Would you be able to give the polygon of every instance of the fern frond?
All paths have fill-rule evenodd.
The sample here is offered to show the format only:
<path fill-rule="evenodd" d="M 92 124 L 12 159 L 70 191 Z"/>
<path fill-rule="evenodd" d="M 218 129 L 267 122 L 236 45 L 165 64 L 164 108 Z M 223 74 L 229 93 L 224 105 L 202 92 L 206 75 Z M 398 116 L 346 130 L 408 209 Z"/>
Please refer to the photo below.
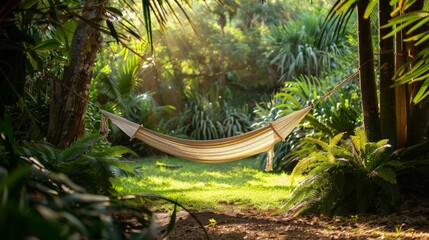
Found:
<path fill-rule="evenodd" d="M 87 153 L 93 147 L 101 140 L 101 136 L 98 134 L 91 134 L 79 139 L 69 146 L 69 148 L 65 149 L 61 152 L 58 155 L 58 159 L 59 161 L 68 162 L 76 159 L 81 155 Z"/>
<path fill-rule="evenodd" d="M 297 212 L 293 215 L 298 215 L 307 209 L 308 199 L 312 199 L 312 196 L 318 196 L 313 192 L 317 191 L 311 185 L 307 183 L 308 179 L 307 180 L 303 180 L 295 189 L 291 194 L 289 200 L 288 198 L 288 202 L 282 207 L 288 211 L 293 211 Z"/>
<path fill-rule="evenodd" d="M 324 150 L 328 151 L 329 149 L 329 144 L 328 144 L 325 142 L 319 139 L 314 138 L 310 137 L 305 137 L 304 140 L 307 140 L 314 143 L 318 145 Z"/>
<path fill-rule="evenodd" d="M 30 157 L 34 157 L 40 161 L 45 164 L 50 164 L 51 160 L 56 159 L 57 159 L 57 155 L 59 151 L 58 149 L 57 149 L 52 145 L 48 143 L 27 143 L 24 147 L 20 148 L 20 150 L 25 156 Z"/>
<path fill-rule="evenodd" d="M 366 144 L 368 143 L 368 140 L 366 132 L 363 128 L 357 128 L 355 131 L 354 135 L 356 136 L 356 139 L 358 139 L 360 144 L 356 145 L 358 148 L 363 149 Z"/>
<path fill-rule="evenodd" d="M 107 160 L 106 162 L 110 165 L 118 168 L 128 173 L 132 174 L 136 174 L 136 173 L 135 169 L 130 166 L 130 165 L 122 163 L 120 161 L 112 159 L 113 160 Z"/>
<path fill-rule="evenodd" d="M 137 153 L 127 147 L 116 145 L 118 146 L 107 147 L 109 148 L 104 148 L 100 150 L 95 152 L 95 151 L 89 153 L 88 155 L 95 158 L 115 158 L 123 156 L 125 154 L 131 154 L 137 156 Z"/>
<path fill-rule="evenodd" d="M 387 167 L 380 167 L 376 169 L 369 173 L 369 177 L 379 177 L 385 181 L 390 183 L 392 184 L 396 184 L 397 182 L 396 178 L 396 174 L 391 168 Z"/>
<path fill-rule="evenodd" d="M 345 133 L 343 132 L 344 133 L 340 133 L 334 136 L 329 142 L 329 146 L 332 147 L 336 146 L 340 142 L 343 137 Z"/>
<path fill-rule="evenodd" d="M 305 171 L 307 170 L 309 166 L 312 162 L 317 161 L 319 154 L 315 154 L 314 156 L 310 156 L 306 158 L 300 160 L 295 167 L 292 172 L 291 176 L 293 181 L 296 176 L 300 175 Z"/>

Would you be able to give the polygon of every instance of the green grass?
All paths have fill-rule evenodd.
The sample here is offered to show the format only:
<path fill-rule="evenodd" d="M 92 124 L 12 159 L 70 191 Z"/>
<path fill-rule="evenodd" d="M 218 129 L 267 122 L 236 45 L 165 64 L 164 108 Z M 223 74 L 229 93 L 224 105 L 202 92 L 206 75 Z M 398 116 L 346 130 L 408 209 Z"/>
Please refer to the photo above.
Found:
<path fill-rule="evenodd" d="M 175 158 L 159 157 L 141 159 L 132 165 L 142 171 L 143 177 L 122 177 L 112 180 L 116 190 L 122 194 L 156 194 L 174 200 L 189 208 L 199 210 L 216 210 L 229 209 L 233 207 L 236 209 L 254 209 L 269 210 L 278 209 L 285 203 L 290 192 L 293 188 L 290 176 L 284 173 L 270 173 L 259 170 L 259 163 L 254 159 L 248 159 L 227 163 L 211 164 L 199 163 Z M 183 166 L 176 169 L 169 169 L 157 166 L 157 164 L 179 165 Z M 162 208 L 170 208 L 166 205 L 159 205 L 159 202 L 155 207 Z"/>

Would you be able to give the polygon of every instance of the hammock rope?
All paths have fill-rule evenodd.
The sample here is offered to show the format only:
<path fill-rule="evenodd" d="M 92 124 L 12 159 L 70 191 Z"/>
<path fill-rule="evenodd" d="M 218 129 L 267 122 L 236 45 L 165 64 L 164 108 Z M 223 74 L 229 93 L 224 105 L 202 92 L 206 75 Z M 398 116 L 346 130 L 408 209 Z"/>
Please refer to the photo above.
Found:
<path fill-rule="evenodd" d="M 100 109 L 101 114 L 109 119 L 125 133 L 132 139 L 136 138 L 153 147 L 161 151 L 181 158 L 199 162 L 210 163 L 217 163 L 234 161 L 252 156 L 263 152 L 267 152 L 266 172 L 272 170 L 272 163 L 274 156 L 274 147 L 278 142 L 283 141 L 295 128 L 316 104 L 328 97 L 338 88 L 355 77 L 359 73 L 356 72 L 337 85 L 314 103 L 302 109 L 293 112 L 272 122 L 265 126 L 236 136 L 221 139 L 209 140 L 191 140 L 178 138 L 162 134 L 146 128 L 142 125 L 133 122 L 109 112 Z M 109 133 L 108 124 L 102 122 L 100 132 Z"/>

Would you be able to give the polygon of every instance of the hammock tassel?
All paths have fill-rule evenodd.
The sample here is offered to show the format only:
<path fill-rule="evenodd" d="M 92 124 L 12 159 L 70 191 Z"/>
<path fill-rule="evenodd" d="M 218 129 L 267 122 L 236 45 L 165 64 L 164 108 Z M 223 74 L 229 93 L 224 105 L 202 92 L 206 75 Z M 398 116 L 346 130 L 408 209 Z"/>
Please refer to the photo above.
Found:
<path fill-rule="evenodd" d="M 267 152 L 267 159 L 265 171 L 272 171 L 273 169 L 272 164 L 273 166 L 273 161 L 275 153 L 274 152 L 274 146 L 272 146 Z"/>

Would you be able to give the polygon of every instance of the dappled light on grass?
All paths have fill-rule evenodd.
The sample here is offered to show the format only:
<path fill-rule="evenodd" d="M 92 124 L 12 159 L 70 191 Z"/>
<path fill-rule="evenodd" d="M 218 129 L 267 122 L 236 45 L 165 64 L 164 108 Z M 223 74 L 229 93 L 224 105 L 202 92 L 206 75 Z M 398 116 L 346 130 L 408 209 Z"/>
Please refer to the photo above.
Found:
<path fill-rule="evenodd" d="M 198 163 L 175 158 L 158 157 L 160 158 L 146 158 L 138 161 L 133 165 L 142 171 L 143 177 L 123 177 L 113 180 L 116 190 L 123 194 L 140 193 L 150 193 L 160 195 L 178 201 L 188 207 L 200 210 L 221 210 L 224 208 L 248 209 L 253 208 L 266 209 L 277 209 L 283 206 L 287 200 L 287 198 L 293 187 L 290 180 L 290 176 L 284 173 L 280 173 L 264 172 L 258 168 L 259 164 L 253 159 L 246 159 L 234 162 L 218 164 L 210 164 Z M 181 167 L 173 169 L 158 166 L 166 166 L 173 165 L 175 166 L 180 165 Z M 158 205 L 153 206 L 161 209 L 170 208 L 170 206 Z"/>

